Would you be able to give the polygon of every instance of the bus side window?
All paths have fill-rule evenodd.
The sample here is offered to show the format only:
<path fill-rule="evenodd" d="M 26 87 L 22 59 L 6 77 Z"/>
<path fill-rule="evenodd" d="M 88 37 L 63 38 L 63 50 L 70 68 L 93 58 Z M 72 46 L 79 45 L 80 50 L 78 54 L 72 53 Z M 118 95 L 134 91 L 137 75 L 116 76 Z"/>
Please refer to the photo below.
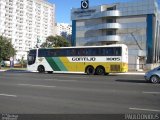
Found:
<path fill-rule="evenodd" d="M 57 56 L 57 50 L 54 50 L 53 56 Z"/>
<path fill-rule="evenodd" d="M 106 52 L 106 50 L 107 49 L 103 48 L 101 50 L 101 55 L 103 56 L 107 55 L 105 54 Z"/>
<path fill-rule="evenodd" d="M 82 56 L 83 56 L 83 49 L 81 47 L 79 50 L 79 55 Z"/>
<path fill-rule="evenodd" d="M 78 48 L 77 51 L 77 55 L 79 56 L 83 56 L 83 49 L 82 48 Z"/>
<path fill-rule="evenodd" d="M 70 49 L 67 49 L 64 51 L 67 56 L 70 56 Z"/>
<path fill-rule="evenodd" d="M 86 54 L 87 56 L 90 55 L 92 56 L 92 50 L 93 49 L 90 48 L 86 49 Z"/>
<path fill-rule="evenodd" d="M 103 56 L 102 49 L 103 48 L 98 48 L 97 51 L 97 56 Z"/>
<path fill-rule="evenodd" d="M 110 48 L 108 49 L 109 53 L 110 56 L 114 56 L 114 48 Z"/>
<path fill-rule="evenodd" d="M 43 49 L 39 49 L 38 52 L 38 57 L 42 57 L 45 56 L 43 57 L 47 56 L 45 54 L 45 50 Z"/>
<path fill-rule="evenodd" d="M 75 49 L 75 56 L 78 56 L 79 54 L 79 48 Z"/>
<path fill-rule="evenodd" d="M 115 54 L 115 56 L 121 56 L 121 49 L 122 48 L 119 47 L 115 48 L 114 52 Z"/>
<path fill-rule="evenodd" d="M 73 50 L 70 50 L 69 54 L 71 54 L 71 56 L 76 56 L 77 54 L 76 53 L 76 49 L 71 49 Z"/>

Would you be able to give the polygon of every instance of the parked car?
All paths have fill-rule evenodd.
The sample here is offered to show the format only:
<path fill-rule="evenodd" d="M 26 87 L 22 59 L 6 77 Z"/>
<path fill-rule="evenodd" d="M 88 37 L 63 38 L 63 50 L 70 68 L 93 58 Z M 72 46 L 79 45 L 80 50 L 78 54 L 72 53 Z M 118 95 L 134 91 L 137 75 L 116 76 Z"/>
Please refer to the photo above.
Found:
<path fill-rule="evenodd" d="M 150 82 L 155 84 L 160 83 L 160 66 L 155 68 L 154 69 L 149 71 L 145 73 L 145 77 L 144 75 L 146 81 Z"/>

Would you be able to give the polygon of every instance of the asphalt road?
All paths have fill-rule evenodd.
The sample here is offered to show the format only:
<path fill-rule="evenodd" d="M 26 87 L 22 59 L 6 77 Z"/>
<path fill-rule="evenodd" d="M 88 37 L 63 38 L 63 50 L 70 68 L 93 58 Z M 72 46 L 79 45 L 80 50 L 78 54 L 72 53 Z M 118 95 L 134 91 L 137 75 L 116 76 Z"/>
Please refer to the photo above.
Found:
<path fill-rule="evenodd" d="M 160 85 L 150 84 L 152 83 L 146 83 L 142 75 L 120 75 L 98 76 L 92 76 L 76 74 L 50 74 L 28 73 L 20 73 L 4 72 L 0 72 L 0 113 L 35 114 L 97 114 L 108 114 L 115 113 L 113 114 L 126 113 L 160 113 Z"/>

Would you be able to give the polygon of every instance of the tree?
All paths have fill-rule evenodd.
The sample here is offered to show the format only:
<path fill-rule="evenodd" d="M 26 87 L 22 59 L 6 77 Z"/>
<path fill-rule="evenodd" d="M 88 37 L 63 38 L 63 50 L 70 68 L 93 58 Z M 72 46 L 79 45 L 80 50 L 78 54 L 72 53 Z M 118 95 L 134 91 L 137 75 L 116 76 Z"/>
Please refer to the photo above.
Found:
<path fill-rule="evenodd" d="M 71 43 L 71 39 L 72 35 L 71 34 L 67 34 L 67 32 L 62 32 L 61 35 L 63 37 L 70 43 Z"/>
<path fill-rule="evenodd" d="M 9 58 L 14 56 L 16 52 L 14 48 L 13 47 L 13 46 L 10 41 L 12 40 L 5 38 L 7 37 L 0 36 L 0 62 L 3 60 L 9 59 Z"/>
<path fill-rule="evenodd" d="M 70 44 L 64 37 L 60 36 L 48 36 L 46 40 L 46 42 L 45 42 L 40 46 L 43 47 L 66 47 L 70 46 Z"/>

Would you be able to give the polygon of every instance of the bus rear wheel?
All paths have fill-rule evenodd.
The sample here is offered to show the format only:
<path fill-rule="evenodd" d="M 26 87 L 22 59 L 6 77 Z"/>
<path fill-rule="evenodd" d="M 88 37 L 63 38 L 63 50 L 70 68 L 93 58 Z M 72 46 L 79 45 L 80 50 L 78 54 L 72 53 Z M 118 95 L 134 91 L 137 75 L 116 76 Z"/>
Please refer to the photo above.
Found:
<path fill-rule="evenodd" d="M 95 71 L 94 67 L 93 66 L 90 66 L 86 67 L 86 68 L 85 72 L 89 75 L 94 75 Z"/>
<path fill-rule="evenodd" d="M 104 75 L 105 74 L 105 70 L 103 66 L 98 66 L 96 69 L 96 74 L 99 75 Z"/>
<path fill-rule="evenodd" d="M 38 66 L 38 72 L 40 73 L 44 73 L 45 71 L 45 69 L 43 65 L 39 65 L 41 66 Z"/>

